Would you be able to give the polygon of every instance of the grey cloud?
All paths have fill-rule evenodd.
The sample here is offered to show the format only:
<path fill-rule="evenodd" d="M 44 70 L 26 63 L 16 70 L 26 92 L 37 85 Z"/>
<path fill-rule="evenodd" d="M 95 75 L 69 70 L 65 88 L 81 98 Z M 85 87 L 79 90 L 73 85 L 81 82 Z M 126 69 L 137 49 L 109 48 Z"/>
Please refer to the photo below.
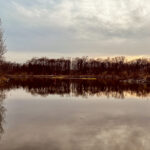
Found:
<path fill-rule="evenodd" d="M 97 1 L 89 0 L 75 0 L 77 1 L 63 0 L 52 1 L 46 0 L 35 0 L 34 2 L 29 0 L 9 0 L 6 2 L 5 0 L 0 1 L 0 5 L 3 9 L 0 9 L 0 17 L 2 18 L 5 31 L 6 40 L 9 51 L 32 51 L 36 53 L 36 51 L 41 51 L 63 53 L 78 53 L 82 53 L 89 55 L 92 53 L 105 55 L 109 54 L 122 55 L 126 54 L 129 55 L 149 55 L 150 53 L 148 47 L 150 47 L 149 41 L 150 37 L 150 32 L 149 28 L 150 24 L 150 2 L 147 0 L 139 1 L 141 0 L 101 0 Z"/>

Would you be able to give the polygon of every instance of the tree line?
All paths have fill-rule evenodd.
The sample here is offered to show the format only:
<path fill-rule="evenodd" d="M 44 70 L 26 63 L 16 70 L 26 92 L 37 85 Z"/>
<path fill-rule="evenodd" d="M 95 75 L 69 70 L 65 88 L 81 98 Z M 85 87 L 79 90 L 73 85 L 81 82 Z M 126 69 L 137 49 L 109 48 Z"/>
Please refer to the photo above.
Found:
<path fill-rule="evenodd" d="M 34 75 L 100 75 L 113 77 L 114 76 L 127 77 L 125 76 L 137 78 L 142 75 L 142 76 L 146 76 L 150 75 L 150 59 L 143 58 L 130 61 L 127 61 L 125 57 L 119 57 L 103 59 L 91 59 L 87 57 L 78 58 L 70 59 L 66 59 L 62 58 L 58 59 L 51 59 L 44 57 L 42 58 L 34 58 L 26 62 L 21 64 L 17 63 L 3 61 L 3 63 L 1 63 L 0 70 L 1 68 L 1 73 L 15 75 L 21 74 Z"/>

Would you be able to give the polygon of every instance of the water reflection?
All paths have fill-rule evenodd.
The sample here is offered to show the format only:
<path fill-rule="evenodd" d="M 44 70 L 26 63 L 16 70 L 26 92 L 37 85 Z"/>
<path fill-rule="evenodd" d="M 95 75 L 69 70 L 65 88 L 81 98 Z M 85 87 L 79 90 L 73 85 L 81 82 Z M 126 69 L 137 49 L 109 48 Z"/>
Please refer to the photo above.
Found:
<path fill-rule="evenodd" d="M 125 98 L 125 92 L 139 96 L 149 96 L 150 90 L 148 85 L 123 84 L 110 82 L 108 83 L 98 81 L 78 80 L 53 80 L 39 79 L 31 80 L 12 80 L 7 84 L 1 86 L 0 97 L 0 136 L 2 136 L 0 143 L 0 149 L 3 150 L 59 150 L 91 150 L 95 149 L 106 150 L 150 150 L 150 108 L 149 101 L 144 100 L 140 101 L 131 100 L 131 99 L 112 101 L 111 100 L 107 101 L 105 97 L 99 97 L 100 101 L 95 101 L 95 97 L 92 95 L 104 95 Z M 71 94 L 75 95 L 74 99 L 78 99 L 78 101 L 69 101 L 65 99 L 72 99 L 72 97 L 61 97 L 53 94 L 65 95 L 63 94 L 71 95 Z M 82 97 L 76 97 L 80 95 L 85 96 L 89 96 L 87 100 L 83 102 Z M 48 97 L 34 97 L 36 94 Z M 6 99 L 5 97 L 5 92 L 10 90 L 7 95 Z M 5 117 L 5 109 L 6 107 L 7 111 Z M 4 109 L 4 99 L 5 98 L 5 108 Z M 4 118 L 6 122 L 4 123 Z"/>
<path fill-rule="evenodd" d="M 4 132 L 3 125 L 4 119 L 4 115 L 5 109 L 3 105 L 3 101 L 5 98 L 5 96 L 4 91 L 0 91 L 0 140 L 3 132 Z"/>
<path fill-rule="evenodd" d="M 139 96 L 137 97 L 148 97 L 150 94 L 150 85 L 148 84 L 139 84 L 131 83 L 133 84 L 122 83 L 115 81 L 108 81 L 88 80 L 68 80 L 52 79 L 48 79 L 36 78 L 32 79 L 26 78 L 28 79 L 11 79 L 8 83 L 1 87 L 1 89 L 8 90 L 22 87 L 23 88 L 27 91 L 34 95 L 39 95 L 46 96 L 50 94 L 68 95 L 81 96 L 89 96 L 95 95 L 100 96 L 104 95 L 108 97 L 123 98 L 125 98 L 127 94 Z"/>
<path fill-rule="evenodd" d="M 150 146 L 149 139 L 150 141 L 150 114 L 149 103 L 142 101 L 140 103 L 128 101 L 118 101 L 117 103 L 113 101 L 93 101 L 89 100 L 85 101 L 66 101 L 64 97 L 56 99 L 54 95 L 52 102 L 45 98 L 45 101 L 42 100 L 34 101 L 32 97 L 30 97 L 30 101 L 24 100 L 15 100 L 15 102 L 10 101 L 7 105 L 9 109 L 7 115 L 8 128 L 6 134 L 3 138 L 2 144 L 0 145 L 2 150 L 43 150 L 47 149 L 54 150 L 91 150 L 95 149 L 106 150 L 110 149 L 113 150 L 149 150 Z"/>

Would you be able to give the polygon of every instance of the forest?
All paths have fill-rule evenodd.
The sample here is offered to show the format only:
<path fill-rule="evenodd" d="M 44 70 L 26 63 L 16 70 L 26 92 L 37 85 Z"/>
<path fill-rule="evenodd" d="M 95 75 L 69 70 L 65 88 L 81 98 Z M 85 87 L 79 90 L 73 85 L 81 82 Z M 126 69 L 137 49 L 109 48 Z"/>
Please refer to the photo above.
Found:
<path fill-rule="evenodd" d="M 53 75 L 57 76 L 66 75 L 69 77 L 96 77 L 100 78 L 125 79 L 136 79 L 145 78 L 149 79 L 150 73 L 150 60 L 145 58 L 138 59 L 130 61 L 127 61 L 126 57 L 121 56 L 121 57 L 110 58 L 104 59 L 99 58 L 97 59 L 93 59 L 86 57 L 70 59 L 66 59 L 62 58 L 58 59 L 50 59 L 45 57 L 43 58 L 34 58 L 22 64 L 4 61 L 0 63 L 0 71 L 1 75 L 16 75 L 14 76 L 20 75 L 24 76 L 31 75 Z"/>

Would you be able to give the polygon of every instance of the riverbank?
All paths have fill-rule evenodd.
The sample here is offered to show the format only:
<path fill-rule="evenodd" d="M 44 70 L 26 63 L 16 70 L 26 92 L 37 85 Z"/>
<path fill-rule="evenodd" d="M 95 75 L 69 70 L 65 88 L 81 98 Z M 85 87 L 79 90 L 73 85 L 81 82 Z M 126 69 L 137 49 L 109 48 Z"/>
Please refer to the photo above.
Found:
<path fill-rule="evenodd" d="M 0 76 L 0 85 L 4 84 L 8 82 L 9 82 L 9 78 L 5 76 Z"/>
<path fill-rule="evenodd" d="M 20 79 L 23 78 L 21 79 L 26 78 L 24 79 L 31 78 L 32 79 L 37 78 L 42 79 L 40 78 L 47 79 L 84 79 L 91 80 L 95 80 L 99 78 L 99 76 L 89 75 L 7 75 L 6 78 L 9 79 L 18 79 L 16 78 Z"/>
<path fill-rule="evenodd" d="M 130 77 L 132 78 L 127 78 L 118 76 L 106 75 L 107 76 L 101 75 L 4 75 L 6 76 L 1 76 L 0 79 L 0 84 L 6 83 L 9 82 L 10 79 L 20 80 L 37 79 L 57 79 L 64 80 L 62 79 L 75 80 L 98 80 L 106 82 L 113 82 L 117 81 L 118 82 L 130 84 L 134 83 L 139 84 L 145 84 L 143 83 L 149 84 L 150 82 L 150 78 L 148 77 L 143 77 L 135 78 L 137 79 Z"/>

